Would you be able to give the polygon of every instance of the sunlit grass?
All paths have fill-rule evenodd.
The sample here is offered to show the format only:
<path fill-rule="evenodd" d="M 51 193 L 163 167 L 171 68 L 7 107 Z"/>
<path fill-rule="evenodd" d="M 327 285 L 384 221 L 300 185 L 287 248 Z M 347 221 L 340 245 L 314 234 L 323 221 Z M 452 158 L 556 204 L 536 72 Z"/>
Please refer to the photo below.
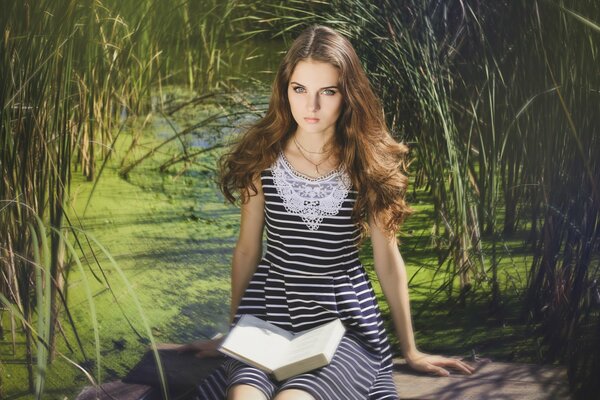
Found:
<path fill-rule="evenodd" d="M 79 256 L 85 261 L 85 272 L 71 268 L 68 277 L 69 308 L 84 344 L 84 351 L 92 360 L 94 352 L 93 329 L 96 320 L 103 368 L 102 380 L 119 379 L 137 361 L 150 343 L 132 293 L 139 299 L 156 341 L 183 342 L 212 335 L 218 331 L 224 331 L 227 326 L 229 287 L 229 261 L 235 233 L 237 210 L 224 205 L 210 177 L 211 172 L 195 168 L 181 175 L 170 172 L 161 176 L 156 169 L 159 162 L 168 156 L 159 154 L 145 166 L 132 173 L 129 182 L 118 177 L 118 158 L 109 163 L 103 179 L 99 182 L 81 227 L 98 239 L 115 260 L 131 284 L 131 291 L 99 248 L 93 244 Z M 81 373 L 58 359 L 48 368 L 46 393 L 75 393 L 88 382 Z M 81 214 L 93 184 L 78 176 L 72 183 L 72 209 L 69 214 L 73 221 Z M 26 389 L 26 369 L 9 363 L 5 393 L 15 394 Z M 85 286 L 88 281 L 95 309 L 96 319 L 91 318 Z M 125 132 L 116 148 L 127 148 L 131 136 Z M 66 327 L 67 341 L 74 345 L 74 338 Z M 23 353 L 20 345 L 18 355 L 6 359 L 20 360 Z M 93 261 L 92 250 L 98 258 L 103 271 Z M 71 356 L 83 363 L 82 355 L 77 351 Z M 68 352 L 61 339 L 58 350 Z M 2 346 L 3 354 L 8 355 L 8 343 Z M 207 156 L 206 163 L 214 163 L 214 156 Z M 84 363 L 85 367 L 94 372 L 93 364 Z M 107 278 L 98 282 L 94 276 Z"/>

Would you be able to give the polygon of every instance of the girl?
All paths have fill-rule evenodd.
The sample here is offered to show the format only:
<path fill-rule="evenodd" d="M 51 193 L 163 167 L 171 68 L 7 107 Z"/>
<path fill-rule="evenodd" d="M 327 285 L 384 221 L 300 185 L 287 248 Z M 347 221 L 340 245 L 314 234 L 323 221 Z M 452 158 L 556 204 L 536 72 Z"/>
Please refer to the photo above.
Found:
<path fill-rule="evenodd" d="M 339 317 L 348 330 L 329 366 L 279 382 L 259 370 L 231 358 L 200 386 L 200 399 L 286 400 L 357 399 L 398 399 L 392 379 L 392 354 L 373 290 L 358 256 L 358 243 L 370 232 L 376 272 L 389 306 L 403 355 L 413 369 L 448 376 L 447 366 L 470 375 L 472 368 L 458 360 L 424 354 L 416 349 L 410 315 L 406 270 L 396 242 L 396 231 L 411 210 L 403 199 L 407 188 L 406 165 L 407 147 L 394 141 L 387 130 L 381 108 L 350 42 L 332 29 L 315 25 L 302 32 L 286 54 L 278 70 L 267 114 L 244 134 L 221 162 L 221 189 L 228 201 L 241 201 L 241 227 L 232 262 L 231 320 L 234 324 L 242 314 L 251 314 L 293 332 L 304 331 Z M 186 349 L 196 351 L 199 356 L 216 355 L 218 340 L 188 344 Z M 262 239 L 266 227 L 267 251 L 262 255 Z"/>

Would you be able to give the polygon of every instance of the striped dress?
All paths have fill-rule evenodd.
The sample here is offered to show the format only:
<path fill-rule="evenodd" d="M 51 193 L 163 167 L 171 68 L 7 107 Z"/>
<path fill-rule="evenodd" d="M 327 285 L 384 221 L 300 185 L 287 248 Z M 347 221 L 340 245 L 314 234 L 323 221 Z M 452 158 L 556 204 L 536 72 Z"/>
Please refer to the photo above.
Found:
<path fill-rule="evenodd" d="M 251 314 L 292 332 L 300 332 L 338 318 L 345 324 L 347 331 L 331 362 L 328 366 L 278 382 L 264 372 L 230 358 L 199 387 L 199 399 L 225 400 L 228 387 L 238 384 L 249 384 L 261 390 L 270 399 L 279 391 L 292 388 L 304 390 L 318 400 L 333 400 L 398 399 L 391 375 L 392 367 L 391 353 L 383 323 L 372 287 L 358 257 L 357 241 L 360 229 L 350 219 L 357 192 L 353 190 L 347 173 L 339 169 L 319 178 L 310 178 L 296 171 L 281 152 L 271 167 L 260 174 L 265 200 L 265 220 L 267 235 L 267 249 L 242 298 L 234 323 L 243 314 Z"/>

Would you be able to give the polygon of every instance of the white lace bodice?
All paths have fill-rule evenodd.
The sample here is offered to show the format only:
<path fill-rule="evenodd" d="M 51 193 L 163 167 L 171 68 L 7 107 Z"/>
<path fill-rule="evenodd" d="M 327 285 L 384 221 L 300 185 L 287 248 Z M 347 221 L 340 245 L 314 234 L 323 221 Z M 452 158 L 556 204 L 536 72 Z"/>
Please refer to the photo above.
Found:
<path fill-rule="evenodd" d="M 274 184 L 279 195 L 283 200 L 284 207 L 288 212 L 299 215 L 310 230 L 317 230 L 324 217 L 337 215 L 344 200 L 347 196 L 351 187 L 351 181 L 346 172 L 338 168 L 321 177 L 312 178 L 300 173 L 293 168 L 282 151 L 271 168 Z"/>

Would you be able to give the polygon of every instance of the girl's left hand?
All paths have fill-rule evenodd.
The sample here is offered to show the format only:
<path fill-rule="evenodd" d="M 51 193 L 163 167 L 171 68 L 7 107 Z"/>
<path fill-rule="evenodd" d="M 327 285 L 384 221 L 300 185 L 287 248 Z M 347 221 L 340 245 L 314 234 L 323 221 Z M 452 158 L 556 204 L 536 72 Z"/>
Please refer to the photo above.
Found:
<path fill-rule="evenodd" d="M 414 369 L 419 371 L 431 373 L 441 376 L 446 376 L 451 375 L 449 371 L 442 367 L 449 367 L 455 369 L 464 374 L 470 375 L 476 370 L 469 365 L 459 360 L 436 355 L 430 355 L 419 351 L 415 351 L 405 357 L 406 360 L 409 366 Z"/>

